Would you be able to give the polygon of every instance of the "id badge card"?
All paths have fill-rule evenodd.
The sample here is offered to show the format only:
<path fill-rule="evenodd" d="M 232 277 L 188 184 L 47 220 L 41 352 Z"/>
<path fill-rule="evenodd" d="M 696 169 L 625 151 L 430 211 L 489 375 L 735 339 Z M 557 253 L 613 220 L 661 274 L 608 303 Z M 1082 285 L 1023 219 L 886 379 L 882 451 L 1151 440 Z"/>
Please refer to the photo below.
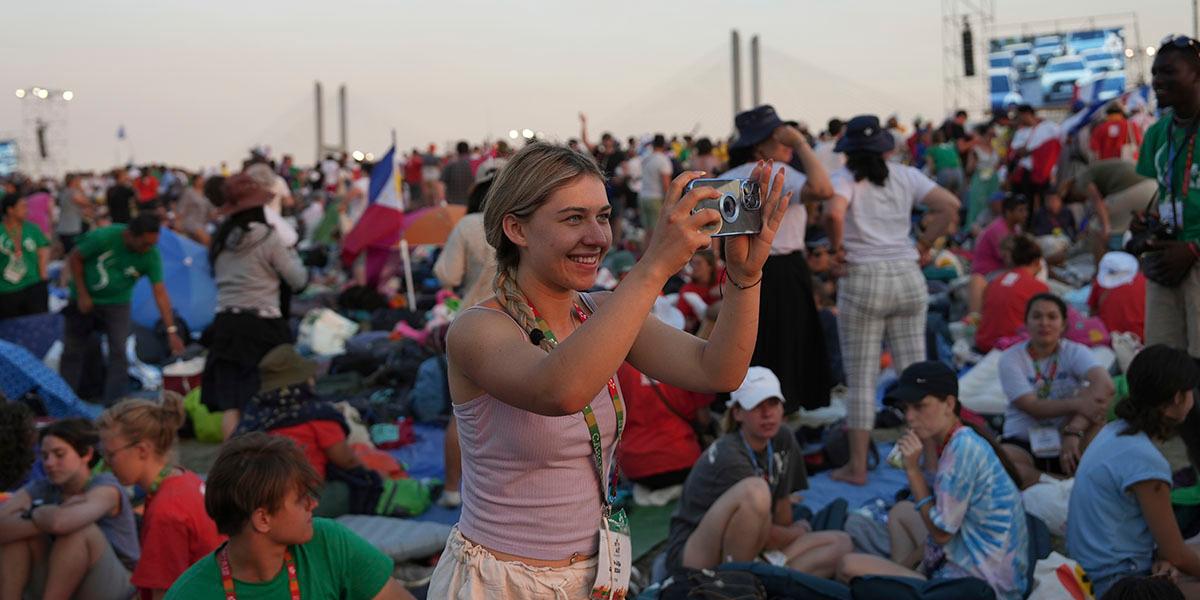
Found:
<path fill-rule="evenodd" d="M 624 600 L 627 596 L 633 563 L 629 525 L 623 508 L 603 519 L 599 531 L 598 565 L 596 579 L 589 597 L 592 600 Z"/>
<path fill-rule="evenodd" d="M 1055 458 L 1059 457 L 1061 449 L 1061 435 L 1058 429 L 1052 426 L 1038 426 L 1030 429 L 1029 436 L 1031 450 L 1035 457 L 1042 458 Z"/>

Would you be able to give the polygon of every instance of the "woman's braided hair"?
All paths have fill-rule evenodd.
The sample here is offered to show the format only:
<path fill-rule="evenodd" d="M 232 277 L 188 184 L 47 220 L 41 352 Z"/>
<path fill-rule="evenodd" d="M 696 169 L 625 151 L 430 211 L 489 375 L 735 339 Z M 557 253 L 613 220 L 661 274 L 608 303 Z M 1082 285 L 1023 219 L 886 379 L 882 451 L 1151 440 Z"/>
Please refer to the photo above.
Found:
<path fill-rule="evenodd" d="M 504 218 L 510 214 L 521 220 L 528 219 L 555 191 L 581 177 L 594 177 L 603 181 L 603 175 L 591 156 L 565 147 L 539 142 L 527 146 L 517 153 L 500 172 L 484 200 L 484 223 L 487 242 L 496 250 L 497 272 L 493 284 L 493 289 L 499 304 L 527 333 L 537 329 L 536 319 L 517 281 L 517 270 L 520 258 L 519 248 L 505 233 L 503 227 Z M 555 343 L 543 336 L 538 345 L 549 352 Z"/>

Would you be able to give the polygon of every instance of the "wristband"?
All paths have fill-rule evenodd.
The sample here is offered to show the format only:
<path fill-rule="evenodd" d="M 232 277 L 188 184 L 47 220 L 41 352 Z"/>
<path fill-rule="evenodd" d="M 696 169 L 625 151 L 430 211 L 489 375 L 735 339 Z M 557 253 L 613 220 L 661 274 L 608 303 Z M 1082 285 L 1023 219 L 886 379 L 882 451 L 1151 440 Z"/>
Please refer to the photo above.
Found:
<path fill-rule="evenodd" d="M 760 284 L 762 280 L 762 276 L 757 280 L 754 283 L 744 286 L 738 283 L 727 271 L 725 275 L 727 280 L 734 285 L 737 289 L 741 290 L 745 290 L 750 289 Z"/>
<path fill-rule="evenodd" d="M 915 510 L 919 513 L 923 507 L 932 503 L 935 498 L 931 495 L 916 502 L 915 506 Z"/>
<path fill-rule="evenodd" d="M 177 333 L 178 329 L 176 325 L 171 325 L 166 328 L 167 333 L 169 334 L 173 334 Z"/>
<path fill-rule="evenodd" d="M 1062 434 L 1076 437 L 1080 439 L 1084 439 L 1084 432 L 1078 430 L 1074 430 L 1069 428 L 1065 428 L 1062 430 Z"/>

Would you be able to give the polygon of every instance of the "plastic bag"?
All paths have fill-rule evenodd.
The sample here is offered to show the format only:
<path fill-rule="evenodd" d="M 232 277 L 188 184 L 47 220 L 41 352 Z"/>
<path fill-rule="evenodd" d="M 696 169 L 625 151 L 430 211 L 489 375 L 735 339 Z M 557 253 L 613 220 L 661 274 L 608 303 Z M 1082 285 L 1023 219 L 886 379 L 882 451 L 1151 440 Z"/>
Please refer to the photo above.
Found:
<path fill-rule="evenodd" d="M 1043 474 L 1038 483 L 1028 488 L 1022 492 L 1023 501 L 1026 511 L 1042 520 L 1053 534 L 1060 536 L 1066 536 L 1069 501 L 1074 482 L 1073 478 L 1060 480 Z"/>
<path fill-rule="evenodd" d="M 311 350 L 314 354 L 329 356 L 342 354 L 345 350 L 345 342 L 358 331 L 359 325 L 328 308 L 317 308 L 306 314 L 299 327 L 298 346 Z"/>
<path fill-rule="evenodd" d="M 1077 562 L 1067 558 L 1056 552 L 1052 552 L 1046 559 L 1039 560 L 1035 566 L 1033 590 L 1028 600 L 1093 600 L 1090 582 L 1085 583 L 1084 572 Z"/>

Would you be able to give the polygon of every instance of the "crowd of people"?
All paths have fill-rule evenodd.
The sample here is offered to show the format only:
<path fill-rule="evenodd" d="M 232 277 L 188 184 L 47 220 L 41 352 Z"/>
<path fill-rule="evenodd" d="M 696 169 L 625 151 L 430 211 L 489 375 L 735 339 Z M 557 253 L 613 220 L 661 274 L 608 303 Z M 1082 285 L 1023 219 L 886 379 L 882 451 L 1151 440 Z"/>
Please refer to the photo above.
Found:
<path fill-rule="evenodd" d="M 1192 163 L 1200 114 L 1200 42 L 1172 37 L 1157 50 L 1152 73 L 1158 111 L 1113 100 L 1088 119 L 1056 123 L 1028 105 L 975 122 L 963 110 L 940 123 L 865 115 L 830 120 L 819 134 L 763 105 L 736 115 L 730 139 L 658 134 L 592 141 L 584 114 L 579 137 L 560 144 L 458 143 L 449 154 L 415 148 L 397 159 L 405 210 L 463 204 L 465 210 L 432 264 L 432 275 L 463 307 L 430 336 L 439 354 L 448 415 L 442 505 L 462 509 L 429 582 L 429 598 L 624 597 L 634 570 L 622 487 L 641 505 L 677 502 L 660 562 L 668 574 L 759 560 L 849 585 L 869 574 L 938 581 L 973 577 L 1005 600 L 1030 594 L 1030 526 L 1021 492 L 1047 479 L 1073 478 L 1064 548 L 1087 574 L 1096 598 L 1133 598 L 1141 588 L 1200 595 L 1200 549 L 1188 544 L 1171 510 L 1172 468 L 1156 445 L 1191 427 L 1200 360 L 1200 169 Z M 0 320 L 62 314 L 60 377 L 81 396 L 104 407 L 98 419 L 49 419 L 35 430 L 20 398 L 0 405 L 1 488 L 14 490 L 0 505 L 0 597 L 159 598 L 405 598 L 387 556 L 329 517 L 384 507 L 379 478 L 348 445 L 349 423 L 315 385 L 321 369 L 297 344 L 294 297 L 314 282 L 396 293 L 395 256 L 355 255 L 343 247 L 372 202 L 371 164 L 331 155 L 309 168 L 256 149 L 235 173 L 226 165 L 199 173 L 157 164 L 39 180 L 15 176 L 0 181 Z M 877 424 L 898 416 L 905 426 L 893 463 L 906 474 L 907 500 L 890 506 L 885 547 L 871 553 L 847 530 L 817 530 L 797 513 L 793 495 L 810 487 L 810 433 L 788 425 L 790 417 L 832 405 L 843 407 L 846 453 L 829 478 L 855 487 L 873 483 Z M 199 402 L 220 416 L 220 454 L 207 474 L 179 467 L 177 433 L 190 421 L 180 395 L 131 399 L 126 352 L 134 285 L 145 276 L 160 317 L 160 340 L 171 355 L 206 352 Z M 203 246 L 217 294 L 211 326 L 191 333 L 174 311 L 157 245 L 165 231 Z M 990 424 L 963 405 L 959 373 L 994 351 L 1006 410 Z M 1123 373 L 1124 391 L 1076 331 L 1093 326 L 1145 342 Z M 758 224 L 749 235 L 719 235 L 730 211 L 699 208 L 738 200 L 702 183 L 708 178 L 749 180 Z M 1091 293 L 1069 303 L 1063 293 L 1086 285 Z M 27 481 L 36 450 L 44 476 Z M 899 379 L 881 391 L 887 371 Z"/>

